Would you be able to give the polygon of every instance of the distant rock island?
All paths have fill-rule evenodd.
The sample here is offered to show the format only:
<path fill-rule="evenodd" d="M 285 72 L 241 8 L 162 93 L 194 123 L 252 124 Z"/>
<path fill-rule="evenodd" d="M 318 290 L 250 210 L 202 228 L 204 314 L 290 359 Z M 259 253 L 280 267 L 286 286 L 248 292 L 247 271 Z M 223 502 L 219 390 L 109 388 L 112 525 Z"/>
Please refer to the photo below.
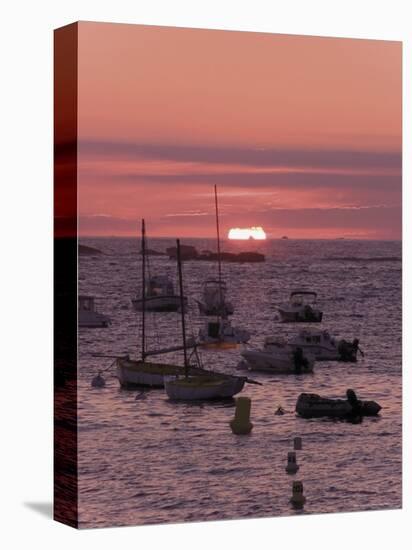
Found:
<path fill-rule="evenodd" d="M 79 244 L 78 247 L 78 251 L 79 255 L 84 255 L 91 256 L 100 255 L 104 253 L 100 250 L 96 248 L 84 245 Z"/>
<path fill-rule="evenodd" d="M 218 254 L 204 249 L 200 254 L 194 246 L 186 245 L 181 245 L 181 256 L 182 260 L 213 261 L 218 261 Z M 255 252 L 242 252 L 238 253 L 222 252 L 220 253 L 221 261 L 228 262 L 236 262 L 240 263 L 251 262 L 261 262 L 265 261 L 265 257 L 263 254 Z M 170 259 L 176 259 L 177 251 L 176 247 L 171 247 L 166 249 L 166 252 Z"/>

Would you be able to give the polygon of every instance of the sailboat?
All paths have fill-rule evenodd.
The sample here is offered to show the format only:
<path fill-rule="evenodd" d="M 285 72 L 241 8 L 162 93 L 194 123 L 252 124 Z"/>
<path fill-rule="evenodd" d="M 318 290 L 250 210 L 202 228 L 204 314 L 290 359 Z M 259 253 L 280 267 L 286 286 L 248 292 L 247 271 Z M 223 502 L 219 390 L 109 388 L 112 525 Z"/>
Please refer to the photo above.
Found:
<path fill-rule="evenodd" d="M 228 306 L 231 307 L 233 313 L 233 306 L 225 302 L 225 295 L 226 287 L 222 277 L 220 239 L 217 187 L 215 184 L 214 189 L 217 239 L 218 271 L 217 289 L 218 297 L 217 304 L 215 308 L 216 320 L 210 321 L 204 327 L 199 330 L 199 340 L 202 345 L 209 348 L 214 347 L 222 348 L 229 347 L 234 347 L 242 343 L 247 343 L 250 338 L 250 334 L 247 330 L 233 326 L 228 318 Z"/>
<path fill-rule="evenodd" d="M 184 360 L 184 377 L 165 377 L 165 390 L 168 397 L 172 400 L 182 400 L 186 401 L 201 400 L 207 400 L 231 398 L 242 390 L 246 382 L 253 382 L 244 377 L 234 376 L 210 371 L 210 372 L 205 371 L 199 374 L 194 373 L 188 359 L 186 339 L 185 316 L 184 307 L 180 307 Z M 182 267 L 180 251 L 180 241 L 177 239 L 177 253 L 179 276 L 180 297 L 183 301 L 183 288 Z M 195 357 L 199 360 L 197 352 Z"/>
<path fill-rule="evenodd" d="M 120 385 L 125 388 L 137 386 L 145 386 L 163 388 L 165 376 L 175 376 L 185 374 L 185 367 L 179 365 L 148 361 L 148 357 L 169 353 L 175 351 L 181 350 L 183 346 L 175 346 L 163 349 L 155 350 L 146 350 L 146 335 L 145 333 L 146 325 L 146 241 L 145 220 L 143 218 L 141 227 L 142 253 L 142 281 L 141 310 L 142 321 L 141 344 L 141 358 L 137 360 L 132 359 L 128 356 L 118 357 L 115 362 L 117 375 Z M 191 367 L 189 372 L 198 374 L 206 372 L 202 368 Z M 192 340 L 184 344 L 186 348 L 194 347 L 196 343 Z M 180 301 L 179 308 L 185 306 L 185 302 L 184 297 L 180 296 Z"/>
<path fill-rule="evenodd" d="M 180 306 L 180 297 L 176 294 L 172 280 L 166 275 L 158 274 L 151 276 L 149 272 L 149 278 L 145 277 L 144 286 L 144 297 L 143 292 L 139 295 L 132 299 L 132 305 L 135 310 L 141 312 L 144 306 L 146 312 L 175 312 L 179 310 Z M 145 257 L 145 263 L 148 263 L 146 259 L 153 252 L 146 247 L 140 251 L 143 259 L 143 253 Z M 183 303 L 186 310 L 188 306 L 188 300 L 186 296 Z"/>

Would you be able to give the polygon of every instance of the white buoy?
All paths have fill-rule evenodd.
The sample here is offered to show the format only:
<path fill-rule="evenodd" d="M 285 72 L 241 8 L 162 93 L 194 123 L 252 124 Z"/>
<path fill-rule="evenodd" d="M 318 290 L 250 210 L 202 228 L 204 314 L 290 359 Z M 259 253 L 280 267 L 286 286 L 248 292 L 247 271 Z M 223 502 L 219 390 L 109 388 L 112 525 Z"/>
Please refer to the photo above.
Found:
<path fill-rule="evenodd" d="M 97 375 L 93 378 L 91 383 L 92 387 L 99 388 L 101 388 L 105 386 L 105 379 L 101 376 L 101 372 L 103 371 L 99 371 Z"/>
<path fill-rule="evenodd" d="M 294 474 L 299 470 L 299 466 L 296 461 L 296 454 L 293 450 L 292 452 L 288 452 L 287 461 L 287 465 L 285 469 L 288 474 Z"/>
<path fill-rule="evenodd" d="M 247 397 L 240 397 L 236 399 L 236 405 L 235 416 L 230 422 L 230 426 L 234 434 L 239 435 L 245 435 L 250 433 L 253 427 L 253 425 L 250 421 L 251 399 Z"/>
<path fill-rule="evenodd" d="M 290 500 L 291 504 L 296 508 L 303 508 L 304 505 L 306 501 L 306 497 L 303 494 L 303 483 L 300 481 L 294 481 L 292 487 L 292 496 Z"/>
<path fill-rule="evenodd" d="M 302 438 L 300 437 L 295 437 L 294 440 L 294 450 L 302 450 Z"/>

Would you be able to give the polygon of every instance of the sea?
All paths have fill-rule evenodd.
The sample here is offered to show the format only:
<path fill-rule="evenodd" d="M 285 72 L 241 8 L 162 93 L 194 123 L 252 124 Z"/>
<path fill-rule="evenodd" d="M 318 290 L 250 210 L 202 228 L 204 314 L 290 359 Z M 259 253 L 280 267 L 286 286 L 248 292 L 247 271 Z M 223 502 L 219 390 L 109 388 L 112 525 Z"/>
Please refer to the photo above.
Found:
<path fill-rule="evenodd" d="M 79 525 L 83 528 L 201 521 L 392 509 L 402 507 L 402 345 L 401 245 L 400 241 L 310 240 L 224 241 L 221 249 L 234 252 L 252 250 L 266 254 L 265 263 L 222 263 L 222 275 L 228 285 L 228 297 L 235 307 L 232 324 L 251 332 L 250 346 L 260 347 L 268 336 L 290 338 L 305 325 L 279 323 L 277 308 L 296 289 L 316 290 L 324 318 L 319 327 L 339 338 L 359 338 L 364 357 L 356 363 L 316 362 L 313 374 L 279 376 L 253 372 L 248 375 L 263 385 L 247 384 L 240 395 L 251 397 L 252 432 L 244 437 L 232 434 L 229 424 L 235 413 L 235 401 L 179 403 L 169 401 L 164 390 L 154 389 L 143 393 L 121 389 L 112 366 L 113 358 L 95 355 L 140 357 L 141 314 L 132 309 L 131 299 L 140 293 L 141 275 L 140 239 L 136 238 L 82 238 L 79 243 L 97 248 L 102 255 L 79 255 L 78 278 L 79 293 L 95 296 L 97 310 L 110 316 L 112 323 L 107 329 L 79 329 L 78 362 Z M 343 398 L 350 387 L 360 399 L 375 400 L 383 407 L 378 417 L 364 418 L 362 423 L 325 419 L 305 419 L 295 416 L 296 399 L 303 391 L 331 398 Z M 184 293 L 188 296 L 187 335 L 196 335 L 207 319 L 200 315 L 196 301 L 200 298 L 203 280 L 217 276 L 217 263 L 206 261 L 184 261 L 183 266 Z M 147 313 L 147 347 L 152 349 L 182 343 L 181 322 L 179 313 Z M 201 351 L 201 361 L 206 368 L 243 375 L 238 369 L 242 347 L 233 349 Z M 166 256 L 148 256 L 150 275 L 167 274 L 177 284 L 177 263 Z M 287 453 L 293 450 L 293 438 L 302 437 L 302 450 L 296 451 L 299 470 L 295 475 L 286 474 Z M 292 482 L 302 481 L 307 502 L 301 511 L 291 507 Z M 215 250 L 215 240 L 184 239 L 181 243 L 195 246 L 199 250 Z M 149 248 L 162 253 L 176 242 L 172 239 L 152 239 L 148 243 Z M 97 372 L 104 369 L 105 388 L 93 388 L 90 383 Z M 162 362 L 183 363 L 181 351 L 161 356 Z M 279 405 L 286 411 L 282 417 L 274 414 Z"/>

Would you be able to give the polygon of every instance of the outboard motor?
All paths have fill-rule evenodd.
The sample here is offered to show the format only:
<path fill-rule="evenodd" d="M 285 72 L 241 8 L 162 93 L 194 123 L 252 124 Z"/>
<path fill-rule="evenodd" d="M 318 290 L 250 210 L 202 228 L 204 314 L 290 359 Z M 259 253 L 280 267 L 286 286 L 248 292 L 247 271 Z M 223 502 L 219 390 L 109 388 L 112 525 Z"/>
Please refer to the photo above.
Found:
<path fill-rule="evenodd" d="M 355 416 L 359 416 L 361 412 L 362 407 L 362 403 L 358 399 L 354 390 L 350 389 L 348 389 L 346 393 L 347 397 L 347 399 L 352 409 L 352 414 Z"/>

